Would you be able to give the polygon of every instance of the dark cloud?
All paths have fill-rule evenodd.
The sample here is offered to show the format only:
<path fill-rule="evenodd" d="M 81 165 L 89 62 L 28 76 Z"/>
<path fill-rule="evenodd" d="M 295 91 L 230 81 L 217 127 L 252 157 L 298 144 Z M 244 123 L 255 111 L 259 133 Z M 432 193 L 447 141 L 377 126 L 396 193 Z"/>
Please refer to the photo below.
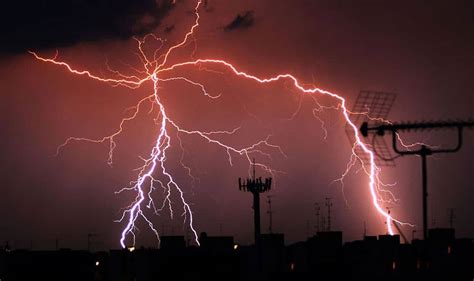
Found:
<path fill-rule="evenodd" d="M 165 33 L 169 33 L 173 31 L 175 29 L 175 25 L 173 25 L 165 27 L 164 31 Z"/>
<path fill-rule="evenodd" d="M 107 39 L 125 39 L 135 35 L 141 35 L 154 29 L 173 6 L 171 0 L 162 0 L 158 1 L 152 0 L 79 0 L 73 1 L 55 0 L 21 1 L 11 0 L 2 4 L 0 15 L 0 55 L 14 54 L 30 49 L 35 50 L 67 46 L 84 41 L 97 41 Z"/>
<path fill-rule="evenodd" d="M 247 11 L 242 14 L 238 14 L 234 20 L 227 25 L 225 26 L 224 30 L 228 31 L 232 31 L 238 29 L 242 29 L 251 27 L 254 23 L 254 12 L 252 11 Z"/>

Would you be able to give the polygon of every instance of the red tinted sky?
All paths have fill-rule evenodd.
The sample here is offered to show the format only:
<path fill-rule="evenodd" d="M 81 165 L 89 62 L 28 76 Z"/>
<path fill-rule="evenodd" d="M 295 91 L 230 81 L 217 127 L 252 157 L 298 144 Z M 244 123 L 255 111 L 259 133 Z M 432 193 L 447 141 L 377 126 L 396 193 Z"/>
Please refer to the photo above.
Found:
<path fill-rule="evenodd" d="M 379 1 L 209 1 L 196 36 L 198 49 L 194 57 L 226 59 L 243 70 L 263 77 L 289 71 L 300 79 L 346 97 L 351 106 L 361 89 L 397 92 L 398 96 L 390 118 L 394 120 L 412 120 L 472 117 L 474 84 L 472 78 L 474 68 L 472 2 L 434 4 L 418 1 L 385 2 Z M 126 127 L 125 133 L 118 138 L 113 167 L 106 165 L 108 146 L 74 142 L 54 158 L 57 146 L 70 136 L 101 137 L 114 131 L 125 114 L 125 110 L 150 93 L 152 84 L 146 84 L 136 90 L 116 87 L 71 74 L 60 67 L 41 63 L 28 54 L 2 56 L 0 64 L 2 102 L 0 106 L 2 193 L 1 212 L 5 215 L 0 225 L 0 239 L 12 241 L 18 247 L 29 245 L 31 239 L 38 248 L 54 247 L 54 237 L 59 237 L 63 247 L 85 248 L 87 233 L 98 233 L 102 248 L 117 247 L 122 224 L 113 222 L 133 197 L 133 193 L 114 195 L 114 191 L 127 185 L 136 175 L 133 169 L 142 164 L 138 156 L 148 155 L 157 132 L 152 119 L 145 111 Z M 340 184 L 331 182 L 341 176 L 350 157 L 350 145 L 344 133 L 344 121 L 338 111 L 327 110 L 319 114 L 328 129 L 327 140 L 318 120 L 311 115 L 314 105 L 309 97 L 304 97 L 301 109 L 293 120 L 288 120 L 298 107 L 301 95 L 283 82 L 262 86 L 236 77 L 217 67 L 221 74 L 184 69 L 177 73 L 205 82 L 210 92 L 223 94 L 217 101 L 204 98 L 195 89 L 177 82 L 163 85 L 161 96 L 171 117 L 185 127 L 203 129 L 231 129 L 242 126 L 238 134 L 222 139 L 238 146 L 247 145 L 272 133 L 272 141 L 283 148 L 288 158 L 274 152 L 272 166 L 285 172 L 277 176 L 274 191 L 274 230 L 285 233 L 288 242 L 306 238 L 306 220 L 314 221 L 313 203 L 332 196 L 334 203 L 333 228 L 343 230 L 346 241 L 359 238 L 366 220 L 369 234 L 384 233 L 383 219 L 375 211 L 370 201 L 366 177 L 356 169 L 347 177 L 344 191 L 346 204 Z M 199 179 L 193 183 L 179 166 L 180 150 L 176 145 L 170 152 L 168 165 L 184 188 L 193 209 L 197 229 L 218 236 L 221 226 L 223 235 L 235 235 L 237 240 L 246 243 L 252 240 L 251 196 L 238 191 L 237 177 L 245 175 L 248 168 L 244 158 L 234 157 L 234 166 L 229 166 L 226 152 L 195 137 L 183 136 L 185 162 Z M 431 215 L 436 226 L 447 226 L 447 208 L 454 207 L 457 213 L 455 224 L 460 236 L 473 236 L 471 204 L 474 197 L 470 177 L 474 147 L 472 131 L 467 131 L 462 152 L 452 155 L 440 155 L 429 159 L 429 182 Z M 125 70 L 121 62 L 137 65 L 134 41 L 109 39 L 75 45 L 59 49 L 60 57 L 80 69 L 88 69 L 99 74 L 107 71 L 103 63 L 107 57 L 112 66 Z M 398 182 L 393 191 L 400 200 L 392 211 L 399 219 L 421 225 L 420 160 L 412 157 L 397 160 L 397 168 L 386 168 L 383 173 L 386 183 Z M 155 32 L 172 43 L 180 39 L 193 22 L 192 1 L 178 2 Z M 182 219 L 178 216 L 172 222 L 166 212 L 152 219 L 167 234 L 183 234 Z M 253 10 L 254 22 L 250 27 L 224 31 L 224 27 L 240 13 Z M 455 140 L 446 133 L 407 135 L 408 139 L 443 145 Z M 141 224 L 138 244 L 153 245 L 152 235 L 145 225 Z M 173 61 L 188 59 L 191 47 L 173 57 Z M 39 51 L 45 56 L 55 52 L 48 49 Z M 320 103 L 331 104 L 331 99 L 320 98 Z M 170 25 L 176 26 L 170 33 L 163 32 Z M 262 228 L 266 229 L 267 219 L 263 215 Z M 410 228 L 404 228 L 407 235 L 412 232 Z"/>

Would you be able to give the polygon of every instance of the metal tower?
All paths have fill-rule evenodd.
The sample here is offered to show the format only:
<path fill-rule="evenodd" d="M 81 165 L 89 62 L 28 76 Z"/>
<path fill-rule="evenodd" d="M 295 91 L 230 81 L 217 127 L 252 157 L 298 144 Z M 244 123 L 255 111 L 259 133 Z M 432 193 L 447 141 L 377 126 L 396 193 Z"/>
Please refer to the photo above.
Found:
<path fill-rule="evenodd" d="M 316 221 L 315 226 L 316 234 L 321 231 L 320 226 L 320 207 L 318 202 L 317 201 L 314 205 L 315 207 L 315 211 Z"/>
<path fill-rule="evenodd" d="M 261 177 L 256 179 L 255 170 L 255 159 L 253 165 L 253 178 L 248 178 L 244 181 L 240 178 L 238 179 L 239 185 L 239 190 L 241 191 L 248 192 L 252 193 L 253 197 L 254 221 L 254 225 L 255 245 L 258 246 L 260 245 L 260 236 L 261 232 L 260 227 L 260 193 L 270 191 L 271 188 L 272 178 L 266 178 L 263 182 Z"/>
<path fill-rule="evenodd" d="M 327 231 L 331 231 L 331 208 L 333 204 L 332 205 L 331 198 L 326 197 L 328 198 L 325 198 L 325 205 L 327 208 Z"/>
<path fill-rule="evenodd" d="M 269 223 L 268 232 L 270 233 L 274 233 L 272 232 L 273 220 L 273 216 L 272 203 L 271 198 L 273 197 L 272 195 L 268 195 L 267 198 L 268 208 L 267 213 L 269 216 Z"/>

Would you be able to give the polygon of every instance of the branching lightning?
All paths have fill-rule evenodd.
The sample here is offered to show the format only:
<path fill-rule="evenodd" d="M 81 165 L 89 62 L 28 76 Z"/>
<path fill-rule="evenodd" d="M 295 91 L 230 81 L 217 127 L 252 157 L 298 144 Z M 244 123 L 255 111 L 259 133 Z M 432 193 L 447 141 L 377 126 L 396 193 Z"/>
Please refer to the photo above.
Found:
<path fill-rule="evenodd" d="M 267 84 L 282 80 L 290 83 L 292 90 L 311 96 L 316 106 L 312 113 L 321 123 L 322 128 L 327 136 L 323 121 L 315 114 L 324 109 L 330 109 L 340 111 L 348 125 L 352 128 L 355 140 L 349 162 L 339 181 L 342 183 L 345 177 L 356 164 L 360 163 L 369 180 L 368 186 L 374 208 L 386 221 L 387 231 L 393 235 L 391 215 L 380 206 L 384 200 L 380 193 L 388 193 L 391 198 L 396 199 L 384 186 L 379 177 L 380 169 L 375 165 L 374 154 L 361 138 L 357 127 L 350 119 L 351 112 L 346 108 L 346 100 L 341 96 L 315 86 L 302 83 L 293 75 L 285 73 L 266 78 L 259 77 L 239 70 L 237 66 L 225 60 L 213 58 L 202 58 L 194 59 L 195 46 L 191 56 L 192 60 L 169 64 L 169 59 L 177 49 L 184 47 L 191 43 L 196 44 L 194 37 L 200 18 L 199 10 L 203 1 L 198 0 L 194 9 L 195 21 L 181 41 L 159 54 L 166 42 L 151 33 L 142 39 L 135 38 L 138 50 L 135 54 L 141 61 L 143 70 L 130 66 L 136 75 L 126 75 L 113 69 L 106 63 L 112 77 L 99 76 L 87 70 L 77 70 L 66 62 L 58 60 L 57 54 L 52 58 L 45 58 L 32 51 L 29 52 L 38 60 L 64 67 L 67 71 L 115 86 L 120 86 L 136 89 L 148 82 L 153 83 L 153 92 L 138 102 L 129 112 L 128 116 L 122 119 L 116 131 L 110 135 L 97 139 L 71 137 L 58 147 L 57 153 L 71 142 L 80 141 L 96 143 L 108 143 L 109 147 L 108 165 L 113 163 L 113 154 L 116 147 L 115 138 L 123 132 L 124 124 L 134 119 L 140 111 L 144 103 L 150 103 L 152 107 L 149 112 L 156 112 L 155 122 L 158 127 L 158 134 L 149 155 L 143 159 L 143 165 L 137 169 L 137 178 L 126 187 L 116 192 L 134 191 L 136 195 L 132 203 L 124 209 L 122 216 L 116 221 L 125 223 L 120 240 L 121 247 L 127 247 L 127 239 L 132 238 L 132 244 L 135 244 L 136 223 L 139 218 L 143 219 L 159 241 L 160 237 L 157 229 L 145 214 L 143 208 L 152 209 L 154 213 L 158 213 L 166 208 L 173 219 L 174 210 L 171 200 L 172 191 L 180 197 L 183 208 L 181 213 L 184 223 L 188 225 L 194 236 L 195 243 L 199 245 L 198 235 L 194 227 L 193 216 L 190 204 L 186 200 L 184 192 L 167 168 L 167 153 L 175 139 L 184 153 L 180 136 L 185 135 L 196 136 L 225 151 L 230 165 L 233 165 L 233 156 L 245 157 L 251 165 L 251 155 L 257 153 L 267 157 L 271 157 L 267 150 L 274 151 L 286 155 L 278 145 L 271 143 L 271 135 L 252 144 L 241 147 L 230 146 L 216 137 L 223 134 L 233 135 L 240 127 L 228 130 L 204 131 L 185 128 L 170 118 L 164 105 L 160 99 L 160 85 L 164 83 L 183 82 L 195 87 L 201 94 L 210 99 L 219 99 L 220 93 L 209 93 L 204 84 L 196 82 L 185 76 L 173 76 L 180 70 L 192 68 L 213 73 L 230 74 L 262 84 Z M 337 106 L 321 106 L 315 98 L 320 95 L 332 98 L 337 102 Z M 143 48 L 149 38 L 160 44 L 150 56 Z M 152 198 L 152 193 L 159 187 L 164 190 L 164 198 L 161 204 L 156 204 Z M 267 165 L 258 162 L 256 165 L 271 174 L 280 172 Z M 356 153 L 357 146 L 370 157 L 365 162 Z M 183 163 L 182 155 L 180 161 L 183 168 L 191 178 L 195 180 L 190 168 Z M 176 131 L 176 137 L 171 137 L 171 130 Z"/>

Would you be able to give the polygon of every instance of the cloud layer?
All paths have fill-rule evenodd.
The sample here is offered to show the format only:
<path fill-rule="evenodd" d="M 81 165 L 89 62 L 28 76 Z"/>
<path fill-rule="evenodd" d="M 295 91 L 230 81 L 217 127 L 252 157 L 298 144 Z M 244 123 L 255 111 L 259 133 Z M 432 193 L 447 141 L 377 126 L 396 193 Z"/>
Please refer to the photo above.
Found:
<path fill-rule="evenodd" d="M 69 1 L 57 0 L 43 0 L 41 1 L 11 1 L 3 3 L 0 15 L 0 31 L 1 35 L 0 55 L 5 55 L 23 52 L 29 48 L 34 50 L 68 46 L 81 41 L 98 41 L 108 39 L 125 39 L 135 35 L 140 35 L 151 31 L 159 24 L 161 20 L 173 7 L 171 0 L 136 0 L 132 1 L 124 0 L 102 0 L 98 1 L 84 0 Z"/>
<path fill-rule="evenodd" d="M 225 31 L 232 31 L 238 29 L 243 29 L 251 27 L 254 23 L 254 12 L 252 11 L 246 11 L 245 13 L 239 14 L 235 17 L 233 21 L 226 25 L 224 28 Z"/>

